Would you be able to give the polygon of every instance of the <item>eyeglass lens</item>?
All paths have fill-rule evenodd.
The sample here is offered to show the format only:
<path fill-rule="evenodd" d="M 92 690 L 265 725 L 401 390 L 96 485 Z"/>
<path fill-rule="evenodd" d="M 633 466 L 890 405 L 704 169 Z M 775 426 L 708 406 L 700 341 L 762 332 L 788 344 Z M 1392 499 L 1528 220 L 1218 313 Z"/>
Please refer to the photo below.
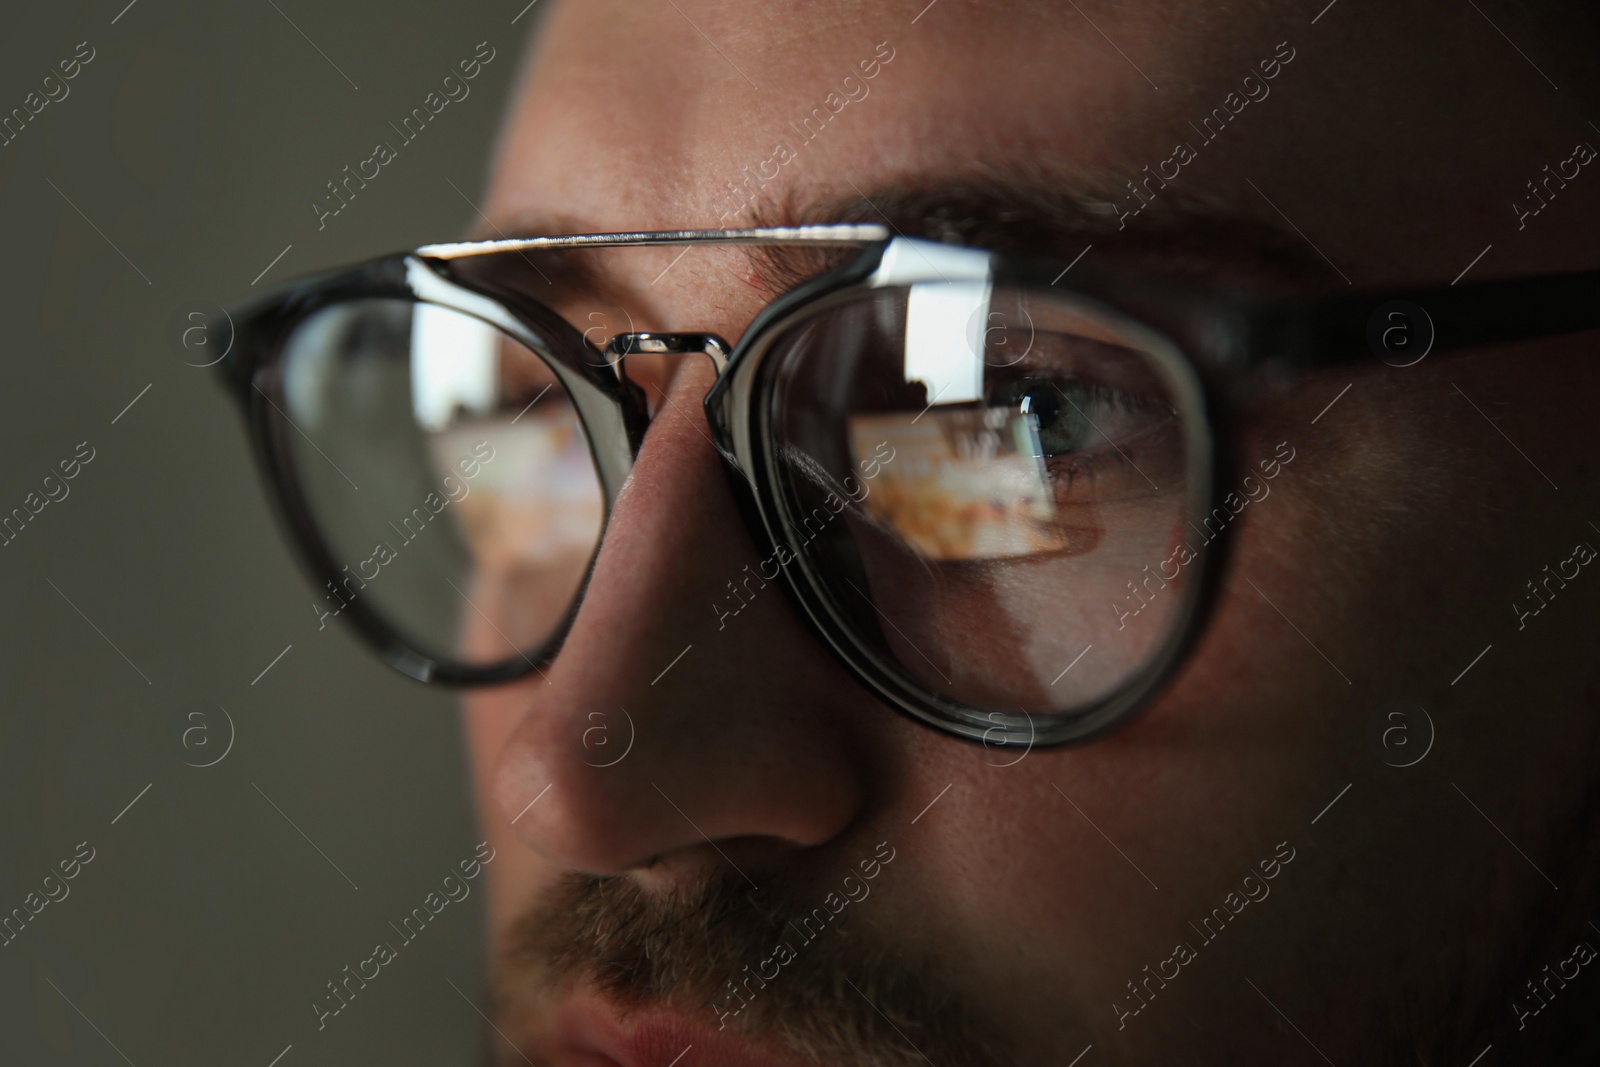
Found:
<path fill-rule="evenodd" d="M 330 305 L 301 320 L 288 338 L 282 357 L 284 408 L 293 426 L 284 432 L 291 468 L 318 532 L 340 572 L 324 591 L 330 613 L 360 599 L 418 650 L 437 660 L 475 666 L 498 665 L 538 649 L 558 626 L 579 590 L 600 538 L 605 504 L 588 443 L 569 394 L 542 358 L 495 327 L 453 309 L 395 299 L 366 299 Z"/>
<path fill-rule="evenodd" d="M 1196 582 L 1179 551 L 1190 506 L 1191 414 L 1166 360 L 1110 317 L 1047 291 L 965 282 L 941 282 L 873 292 L 839 304 L 791 329 L 767 355 L 775 380 L 769 416 L 783 523 L 803 552 L 798 562 L 839 621 L 866 652 L 926 691 L 983 709 L 1066 712 L 1105 698 L 1137 676 L 1174 638 Z"/>

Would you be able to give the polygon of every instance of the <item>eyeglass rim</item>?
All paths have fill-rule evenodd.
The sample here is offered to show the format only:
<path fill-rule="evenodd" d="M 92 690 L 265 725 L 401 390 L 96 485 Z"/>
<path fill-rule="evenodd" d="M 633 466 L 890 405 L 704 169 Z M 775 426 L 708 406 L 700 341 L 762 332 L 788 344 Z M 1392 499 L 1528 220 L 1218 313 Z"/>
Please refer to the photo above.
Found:
<path fill-rule="evenodd" d="M 296 429 L 282 406 L 281 372 L 285 340 L 306 318 L 328 307 L 371 299 L 437 306 L 473 316 L 508 334 L 555 370 L 580 414 L 602 492 L 602 530 L 648 423 L 644 400 L 632 384 L 618 378 L 576 330 L 538 301 L 527 297 L 513 305 L 435 274 L 413 256 L 401 254 L 323 275 L 230 313 L 232 341 L 218 368 L 242 409 L 257 466 L 272 495 L 290 545 L 316 580 L 338 583 L 342 574 L 331 540 L 318 521 L 299 472 L 301 462 L 291 446 Z M 384 662 L 417 681 L 459 686 L 503 684 L 544 669 L 547 649 L 559 645 L 581 598 L 580 594 L 542 644 L 494 663 L 474 664 L 434 654 L 361 596 L 352 596 L 339 612 Z M 594 433 L 587 427 L 614 420 L 618 433 Z"/>
<path fill-rule="evenodd" d="M 1009 712 L 944 696 L 895 665 L 842 615 L 833 592 L 802 546 L 781 531 L 797 522 L 781 491 L 783 475 L 775 455 L 775 365 L 766 358 L 791 332 L 866 293 L 926 282 L 961 281 L 931 272 L 919 278 L 866 279 L 814 296 L 764 325 L 743 351 L 737 373 L 731 365 L 725 389 L 714 400 L 725 407 L 724 423 L 732 429 L 732 447 L 742 465 L 760 472 L 761 477 L 732 479 L 748 518 L 760 524 L 769 552 L 781 542 L 795 558 L 792 564 L 779 568 L 785 584 L 815 632 L 861 681 L 897 710 L 946 733 L 991 746 L 1051 747 L 1090 740 L 1122 725 L 1145 706 L 1181 666 L 1211 604 L 1214 575 L 1225 553 L 1222 546 L 1203 545 L 1186 569 L 1189 580 L 1161 639 L 1111 692 L 1076 707 L 1049 712 Z M 1050 289 L 1036 276 L 1025 281 L 1008 271 L 1005 283 L 1063 300 L 1120 331 L 1154 361 L 1181 410 L 1185 443 L 1184 518 L 1197 519 L 1220 497 L 1217 447 L 1207 393 L 1189 357 L 1169 338 L 1103 304 L 1073 290 Z"/>

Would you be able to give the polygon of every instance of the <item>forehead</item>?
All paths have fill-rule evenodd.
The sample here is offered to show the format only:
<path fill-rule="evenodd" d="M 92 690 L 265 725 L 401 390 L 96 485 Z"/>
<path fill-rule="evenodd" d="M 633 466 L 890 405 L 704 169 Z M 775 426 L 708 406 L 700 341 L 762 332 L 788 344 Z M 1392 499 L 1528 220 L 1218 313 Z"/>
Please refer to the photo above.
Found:
<path fill-rule="evenodd" d="M 1161 226 L 1189 243 L 1184 269 L 1204 269 L 1228 245 L 1252 229 L 1281 237 L 1345 285 L 1447 282 L 1483 247 L 1485 221 L 1507 215 L 1507 191 L 1522 189 L 1528 164 L 1587 128 L 1575 93 L 1554 94 L 1507 41 L 1468 7 L 1447 18 L 1429 0 L 1398 0 L 1378 13 L 1329 4 L 1316 16 L 1280 0 L 1003 3 L 986 0 L 851 0 L 769 5 L 717 0 L 543 0 L 551 6 L 507 119 L 485 211 L 501 228 L 567 232 L 749 225 L 753 207 L 782 220 L 789 205 L 855 203 L 860 219 L 880 222 L 878 192 L 912 183 L 936 187 L 1016 173 L 1047 193 L 1088 189 L 1114 221 L 1135 210 L 1138 223 L 1052 249 L 1071 257 L 1093 239 L 1096 257 L 1163 246 Z M 659 285 L 653 282 L 672 260 L 640 256 L 633 286 L 666 310 L 698 301 L 700 312 L 728 312 L 730 337 L 754 302 L 699 286 L 705 266 L 726 262 L 758 291 L 753 270 L 697 253 Z M 1586 263 L 1578 229 L 1500 246 L 1482 269 L 1508 274 L 1547 270 L 1550 244 L 1566 242 L 1565 256 Z M 1013 218 L 1013 230 L 1029 227 L 1042 202 L 1037 197 Z M 1209 228 L 1192 225 L 1197 215 L 1221 222 Z"/>
<path fill-rule="evenodd" d="M 1001 4 L 955 0 L 761 5 L 710 0 L 587 0 L 558 5 L 550 12 L 506 131 L 490 201 L 521 211 L 532 196 L 544 215 L 584 228 L 711 225 L 755 194 L 773 202 L 799 190 L 833 199 L 902 176 L 967 171 L 975 158 L 1004 164 L 1046 159 L 1059 169 L 1089 172 L 1170 156 L 1173 118 L 1239 63 L 1248 71 L 1262 40 L 1251 19 L 1210 20 L 1195 5 Z"/>

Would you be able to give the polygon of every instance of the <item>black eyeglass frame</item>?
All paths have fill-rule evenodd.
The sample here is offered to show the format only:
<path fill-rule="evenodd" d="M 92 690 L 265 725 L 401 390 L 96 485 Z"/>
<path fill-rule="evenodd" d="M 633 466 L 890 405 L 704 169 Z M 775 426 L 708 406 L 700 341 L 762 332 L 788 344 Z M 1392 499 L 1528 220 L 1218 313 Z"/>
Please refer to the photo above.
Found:
<path fill-rule="evenodd" d="M 282 409 L 282 342 L 305 317 L 337 302 L 384 297 L 451 308 L 495 325 L 542 357 L 566 388 L 587 434 L 604 497 L 605 522 L 651 421 L 645 397 L 622 369 L 626 353 L 642 350 L 705 352 L 720 370 L 703 403 L 710 433 L 762 559 L 784 545 L 800 565 L 780 567 L 784 586 L 814 631 L 856 677 L 897 710 L 946 733 L 991 745 L 1054 745 L 1091 740 L 1124 723 L 1151 701 L 1182 665 L 1214 608 L 1231 538 L 1218 538 L 1195 554 L 1198 575 L 1170 639 L 1129 682 L 1100 701 L 1049 720 L 963 704 L 916 684 L 855 635 L 808 566 L 805 550 L 785 534 L 768 425 L 773 387 L 765 357 L 775 341 L 812 314 L 876 288 L 983 278 L 994 285 L 1053 291 L 1142 336 L 1189 405 L 1191 513 L 1218 507 L 1238 470 L 1232 384 L 1270 364 L 1289 374 L 1376 359 L 1406 367 L 1429 354 L 1600 328 L 1600 271 L 1392 291 L 1291 298 L 1250 296 L 1078 264 L 1063 287 L 1063 263 L 894 237 L 885 226 L 824 225 L 785 228 L 592 234 L 432 245 L 302 280 L 227 312 L 213 330 L 226 330 L 226 354 L 218 366 L 244 413 L 255 454 L 303 562 L 322 580 L 337 581 L 341 573 L 299 485 L 289 439 L 298 431 Z M 603 350 L 518 285 L 495 274 L 490 257 L 533 250 L 689 244 L 859 246 L 855 259 L 801 284 L 764 307 L 730 354 L 710 334 L 618 335 Z M 488 667 L 430 657 L 357 596 L 341 612 L 387 663 L 419 681 L 468 686 L 508 683 L 538 670 L 560 645 L 581 602 L 581 592 L 544 645 Z"/>

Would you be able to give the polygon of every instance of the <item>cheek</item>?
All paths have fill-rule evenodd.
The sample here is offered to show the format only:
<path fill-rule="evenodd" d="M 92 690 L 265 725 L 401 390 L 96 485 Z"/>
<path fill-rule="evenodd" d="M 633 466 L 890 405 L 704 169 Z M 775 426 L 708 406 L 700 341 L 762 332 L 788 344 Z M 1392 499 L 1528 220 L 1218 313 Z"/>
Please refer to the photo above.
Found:
<path fill-rule="evenodd" d="M 487 888 L 487 907 L 490 935 L 498 942 L 511 920 L 543 889 L 554 882 L 561 872 L 522 843 L 497 803 L 492 790 L 494 768 L 504 746 L 531 705 L 536 687 L 541 684 L 538 674 L 532 680 L 474 693 L 463 699 L 462 724 L 480 836 L 496 850 L 495 861 L 484 867 L 478 881 Z"/>
<path fill-rule="evenodd" d="M 1035 750 L 1009 768 L 1016 751 L 952 745 L 949 741 L 909 742 L 905 792 L 916 795 L 906 820 L 953 780 L 949 793 L 905 831 L 884 832 L 898 850 L 860 911 L 893 928 L 895 937 L 937 959 L 971 961 L 948 976 L 976 1009 L 1038 1044 L 1065 1049 L 1083 1028 L 1075 1016 L 1098 1028 L 1115 1022 L 1106 999 L 1127 995 L 1124 982 L 1169 953 L 1191 913 L 1203 913 L 1213 886 L 1219 899 L 1235 869 L 1225 862 L 1213 876 L 1206 856 L 1180 843 L 1208 840 L 1204 819 L 1227 808 L 1228 786 L 1209 782 L 1206 764 L 1216 753 L 1185 745 L 1202 766 L 1188 775 L 1173 774 L 1171 745 L 1149 736 L 1121 742 L 1116 733 L 1091 749 Z M 1228 812 L 1247 837 L 1271 820 L 1236 809 Z M 1118 852 L 1119 848 L 1161 886 L 1159 892 Z M 1181 997 L 1186 991 L 1176 986 L 1162 996 Z"/>

